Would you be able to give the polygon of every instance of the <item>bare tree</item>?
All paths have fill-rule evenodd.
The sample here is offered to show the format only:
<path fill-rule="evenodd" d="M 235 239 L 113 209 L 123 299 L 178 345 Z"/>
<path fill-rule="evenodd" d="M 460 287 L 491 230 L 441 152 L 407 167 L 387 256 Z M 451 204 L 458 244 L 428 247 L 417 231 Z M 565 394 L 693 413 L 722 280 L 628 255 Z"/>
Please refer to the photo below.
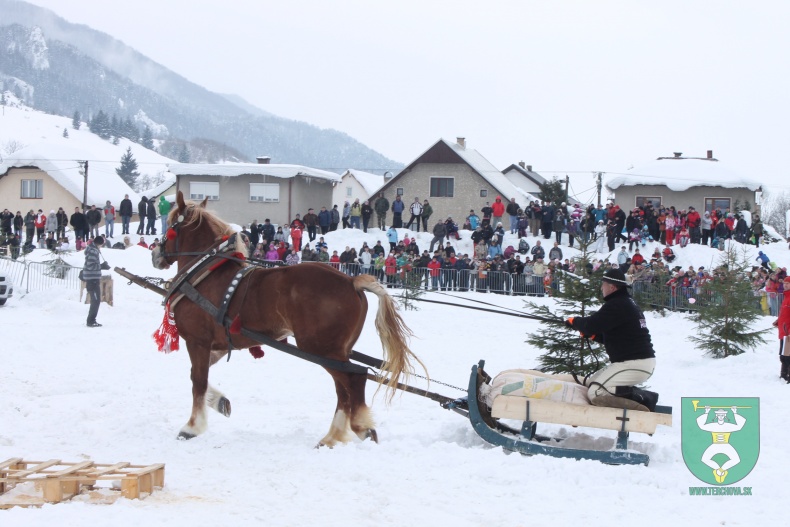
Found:
<path fill-rule="evenodd" d="M 26 147 L 27 145 L 19 141 L 11 139 L 4 143 L 2 148 L 5 153 L 9 155 Z"/>
<path fill-rule="evenodd" d="M 787 231 L 787 212 L 790 211 L 790 192 L 775 192 L 767 191 L 763 193 L 761 209 L 762 209 L 762 222 L 773 227 L 782 235 L 786 235 Z"/>

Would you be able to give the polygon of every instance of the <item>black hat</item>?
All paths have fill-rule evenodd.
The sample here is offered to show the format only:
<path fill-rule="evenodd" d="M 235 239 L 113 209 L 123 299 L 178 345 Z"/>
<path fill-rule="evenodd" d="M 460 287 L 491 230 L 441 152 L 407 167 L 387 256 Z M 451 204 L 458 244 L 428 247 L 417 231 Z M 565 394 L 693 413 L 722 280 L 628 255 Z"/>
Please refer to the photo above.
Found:
<path fill-rule="evenodd" d="M 624 273 L 618 269 L 608 269 L 604 274 L 602 280 L 605 282 L 620 286 L 631 287 L 626 281 Z"/>
<path fill-rule="evenodd" d="M 101 235 L 94 237 L 94 245 L 104 245 L 105 241 L 104 237 L 101 236 Z"/>

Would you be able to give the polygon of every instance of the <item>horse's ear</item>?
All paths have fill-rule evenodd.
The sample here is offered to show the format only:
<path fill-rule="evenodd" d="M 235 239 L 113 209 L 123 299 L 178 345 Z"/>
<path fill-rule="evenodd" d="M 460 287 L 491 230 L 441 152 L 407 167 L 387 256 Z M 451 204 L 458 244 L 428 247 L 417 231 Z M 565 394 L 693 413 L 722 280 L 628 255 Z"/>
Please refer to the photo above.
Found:
<path fill-rule="evenodd" d="M 208 198 L 206 197 L 199 205 L 200 208 L 204 208 L 205 209 L 207 205 Z"/>
<path fill-rule="evenodd" d="M 184 199 L 182 191 L 178 190 L 177 197 L 176 201 L 178 206 L 178 210 L 180 211 L 184 211 L 186 209 L 186 205 Z"/>

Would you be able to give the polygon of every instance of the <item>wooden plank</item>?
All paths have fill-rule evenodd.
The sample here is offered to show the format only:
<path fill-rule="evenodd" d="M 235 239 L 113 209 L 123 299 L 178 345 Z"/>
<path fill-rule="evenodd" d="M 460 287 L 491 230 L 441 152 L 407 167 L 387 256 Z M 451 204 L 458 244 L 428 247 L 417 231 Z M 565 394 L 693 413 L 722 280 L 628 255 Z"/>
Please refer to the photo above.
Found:
<path fill-rule="evenodd" d="M 6 469 L 15 467 L 17 465 L 23 461 L 22 458 L 11 458 L 1 463 L 0 464 L 0 472 L 4 472 L 5 470 Z"/>
<path fill-rule="evenodd" d="M 76 463 L 62 470 L 54 472 L 47 473 L 45 477 L 52 478 L 56 478 L 69 475 L 79 470 L 89 467 L 93 466 L 93 462 L 89 460 L 77 463 Z"/>
<path fill-rule="evenodd" d="M 61 460 L 53 460 L 55 459 L 40 463 L 34 466 L 22 471 L 16 472 L 13 474 L 9 474 L 9 477 L 15 479 L 20 479 L 28 477 L 32 474 L 37 473 L 47 468 L 57 465 L 61 464 Z"/>
<path fill-rule="evenodd" d="M 153 484 L 154 488 L 160 488 L 160 489 L 164 487 L 164 480 L 165 472 L 164 465 L 163 465 L 158 469 L 154 472 L 154 477 Z"/>
<path fill-rule="evenodd" d="M 164 468 L 164 464 L 154 464 L 146 466 L 136 466 L 140 469 L 133 472 L 130 472 L 130 475 L 141 475 L 149 473 Z"/>
<path fill-rule="evenodd" d="M 122 479 L 121 484 L 121 492 L 122 496 L 128 499 L 139 499 L 139 479 L 136 477 L 133 478 L 126 478 Z"/>
<path fill-rule="evenodd" d="M 539 399 L 500 395 L 496 397 L 491 413 L 493 417 L 527 421 L 527 402 L 529 402 L 529 420 L 534 422 L 560 424 L 616 430 L 621 430 L 623 426 L 623 409 L 570 404 Z M 672 426 L 672 416 L 668 414 L 633 411 L 628 410 L 625 431 L 653 434 L 658 424 Z"/>
<path fill-rule="evenodd" d="M 128 462 L 121 462 L 111 465 L 107 466 L 101 465 L 94 465 L 95 469 L 88 472 L 83 475 L 91 478 L 98 478 L 107 474 L 117 472 L 129 466 L 131 464 Z"/>

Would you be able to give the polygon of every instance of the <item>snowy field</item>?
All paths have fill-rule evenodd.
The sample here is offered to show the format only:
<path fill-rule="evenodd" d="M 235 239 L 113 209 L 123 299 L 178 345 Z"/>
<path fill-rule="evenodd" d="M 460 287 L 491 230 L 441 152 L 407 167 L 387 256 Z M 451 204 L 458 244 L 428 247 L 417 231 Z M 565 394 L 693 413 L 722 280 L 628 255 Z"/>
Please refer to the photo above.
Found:
<path fill-rule="evenodd" d="M 647 382 L 675 412 L 673 428 L 659 427 L 654 437 L 632 433 L 632 447 L 651 456 L 650 466 L 610 466 L 595 462 L 507 454 L 479 439 L 466 419 L 412 394 L 399 395 L 388 408 L 380 395 L 372 401 L 380 443 L 358 442 L 330 449 L 313 448 L 328 428 L 336 405 L 332 380 L 321 368 L 268 348 L 261 361 L 240 350 L 213 368 L 209 379 L 232 400 L 233 414 L 229 419 L 209 410 L 209 430 L 187 443 L 174 438 L 191 413 L 190 363 L 185 349 L 168 355 L 157 352 L 151 335 L 163 318 L 158 296 L 115 276 L 114 308 L 102 303 L 98 318 L 103 328 L 85 328 L 88 306 L 78 302 L 78 292 L 56 289 L 24 295 L 21 290 L 0 310 L 0 330 L 4 336 L 0 377 L 0 460 L 14 457 L 35 460 L 166 463 L 165 487 L 144 499 L 97 504 L 82 496 L 60 504 L 0 511 L 2 527 L 50 525 L 171 525 L 301 525 L 417 525 L 492 526 L 606 524 L 650 526 L 776 526 L 788 523 L 783 494 L 788 463 L 786 407 L 790 387 L 779 380 L 776 333 L 768 333 L 767 344 L 741 356 L 720 360 L 709 359 L 685 339 L 696 330 L 683 314 L 647 315 L 658 359 L 656 374 Z M 534 367 L 540 351 L 525 343 L 528 333 L 538 330 L 539 322 L 426 303 L 402 314 L 413 332 L 412 349 L 425 362 L 433 379 L 465 388 L 472 365 L 485 358 L 487 371 Z M 753 487 L 752 497 L 689 496 L 689 487 L 702 485 L 685 466 L 681 451 L 680 398 L 711 397 L 761 397 L 761 450 L 756 468 L 736 485 Z M 135 247 L 126 251 L 103 250 L 109 263 L 145 276 L 162 275 L 151 267 L 149 250 Z M 567 436 L 584 445 L 610 449 L 616 433 L 555 425 L 538 428 Z M 371 296 L 367 323 L 355 350 L 381 357 L 381 347 L 372 322 L 378 302 Z M 332 250 L 385 238 L 374 229 L 369 233 L 342 231 L 326 236 Z M 678 265 L 709 266 L 715 255 L 708 248 L 692 247 L 678 251 Z M 508 309 L 524 310 L 524 298 L 458 292 Z M 769 246 L 765 251 L 783 266 L 790 262 L 785 243 Z M 433 384 L 430 389 L 449 396 L 463 395 L 449 387 Z M 754 327 L 770 328 L 771 318 L 756 319 Z M 424 232 L 418 236 L 421 250 L 431 239 Z M 471 249 L 468 238 L 457 244 L 462 252 Z M 369 402 L 376 388 L 368 383 Z"/>

